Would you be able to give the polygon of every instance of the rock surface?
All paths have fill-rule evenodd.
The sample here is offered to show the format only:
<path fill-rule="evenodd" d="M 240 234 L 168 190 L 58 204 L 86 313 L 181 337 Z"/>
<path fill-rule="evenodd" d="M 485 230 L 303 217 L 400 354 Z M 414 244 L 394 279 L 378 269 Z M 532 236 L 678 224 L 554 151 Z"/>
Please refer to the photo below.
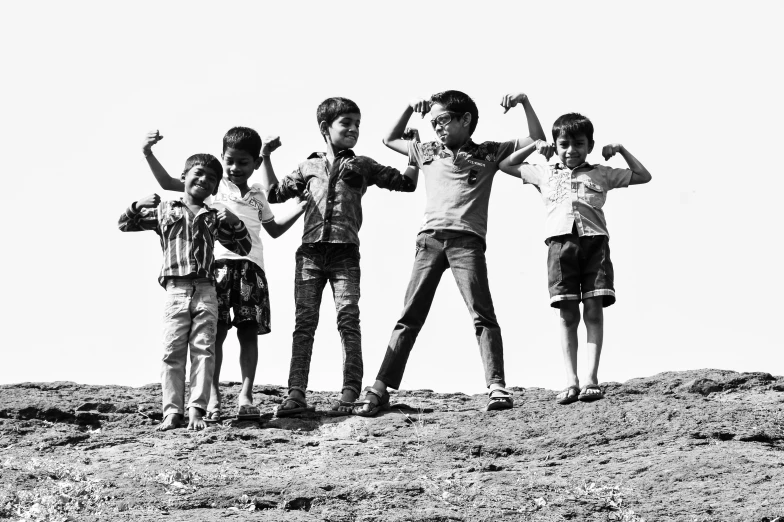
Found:
<path fill-rule="evenodd" d="M 287 419 L 272 418 L 272 408 L 283 401 L 284 388 L 257 385 L 254 398 L 265 413 L 259 422 L 229 419 L 200 433 L 181 429 L 165 433 L 153 431 L 160 418 L 160 387 L 86 386 L 68 382 L 14 384 L 0 387 L 0 519 L 66 521 L 161 521 L 228 520 L 361 522 L 428 521 L 784 521 L 784 378 L 758 373 L 702 370 L 665 373 L 622 383 L 603 383 L 607 398 L 599 402 L 556 406 L 552 390 L 514 388 L 517 403 L 512 411 L 484 413 L 485 395 L 438 394 L 425 390 L 392 393 L 393 410 L 373 419 L 323 416 L 336 392 L 313 392 L 308 397 L 317 414 Z M 239 383 L 222 383 L 226 406 L 235 405 Z"/>

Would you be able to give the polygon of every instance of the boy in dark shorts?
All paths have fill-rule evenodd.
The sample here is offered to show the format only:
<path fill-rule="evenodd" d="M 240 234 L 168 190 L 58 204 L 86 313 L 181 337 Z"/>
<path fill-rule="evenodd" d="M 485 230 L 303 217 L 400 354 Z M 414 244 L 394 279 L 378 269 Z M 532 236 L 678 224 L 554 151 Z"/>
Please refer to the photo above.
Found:
<path fill-rule="evenodd" d="M 222 171 L 220 162 L 210 154 L 197 154 L 187 159 L 181 179 L 185 194 L 180 200 L 160 202 L 160 198 L 155 194 L 133 203 L 119 219 L 119 228 L 123 232 L 153 230 L 159 235 L 164 259 L 158 282 L 168 291 L 164 315 L 164 353 L 162 369 L 163 420 L 158 429 L 162 431 L 178 428 L 182 422 L 184 414 L 185 371 L 189 351 L 191 366 L 190 372 L 189 429 L 200 430 L 205 428 L 203 417 L 207 408 L 213 375 L 216 325 L 218 308 L 212 271 L 214 239 L 230 250 L 242 256 L 250 252 L 252 243 L 245 225 L 227 209 L 215 210 L 204 203 L 205 199 L 217 193 Z"/>
<path fill-rule="evenodd" d="M 429 100 L 416 100 L 408 105 L 384 140 L 386 145 L 399 153 L 408 155 L 410 163 L 421 168 L 425 180 L 427 200 L 423 225 L 416 239 L 416 256 L 405 297 L 403 313 L 393 330 L 384 359 L 373 386 L 367 388 L 365 398 L 354 411 L 359 416 L 372 416 L 389 407 L 388 387 L 399 389 L 410 352 L 425 321 L 442 275 L 446 269 L 450 269 L 472 317 L 484 369 L 489 396 L 487 411 L 513 408 L 513 395 L 506 389 L 501 330 L 496 318 L 488 281 L 485 255 L 489 200 L 492 183 L 500 162 L 519 147 L 526 146 L 544 134 L 526 95 L 522 93 L 505 95 L 500 103 L 506 110 L 522 103 L 527 119 L 529 136 L 511 141 L 474 143 L 471 138 L 478 121 L 478 110 L 473 100 L 463 92 L 451 90 L 432 95 Z M 402 139 L 405 127 L 414 112 L 430 114 L 432 126 L 439 140 L 422 143 Z"/>
<path fill-rule="evenodd" d="M 343 98 L 329 98 L 321 103 L 317 110 L 317 122 L 327 148 L 326 152 L 314 153 L 293 172 L 278 183 L 268 160 L 262 166 L 262 174 L 270 187 L 268 195 L 270 203 L 282 202 L 292 197 L 307 197 L 302 243 L 296 253 L 295 294 L 296 315 L 288 387 L 288 396 L 276 411 L 278 418 L 314 410 L 307 404 L 306 395 L 314 336 L 318 324 L 321 299 L 324 288 L 328 281 L 332 287 L 343 351 L 343 380 L 340 398 L 334 401 L 328 414 L 337 416 L 351 414 L 360 390 L 363 371 L 359 309 L 360 275 L 359 231 L 362 224 L 362 197 L 372 184 L 393 191 L 410 192 L 415 189 L 418 170 L 409 168 L 404 175 L 396 169 L 381 165 L 368 157 L 356 156 L 352 150 L 359 138 L 360 109 L 353 101 Z"/>
<path fill-rule="evenodd" d="M 540 192 L 546 207 L 545 235 L 548 248 L 548 281 L 551 306 L 560 310 L 559 330 L 567 377 L 567 388 L 556 396 L 558 404 L 569 404 L 578 400 L 587 402 L 601 399 L 605 396 L 598 384 L 598 369 L 603 339 L 603 308 L 615 303 L 613 268 L 608 242 L 609 236 L 602 208 L 609 190 L 649 182 L 652 176 L 643 165 L 619 143 L 603 146 L 602 154 L 606 160 L 619 152 L 630 168 L 618 169 L 585 163 L 594 146 L 593 126 L 589 119 L 579 114 L 569 113 L 558 118 L 553 125 L 552 133 L 555 145 L 540 140 L 521 149 L 501 163 L 500 169 L 535 186 Z M 583 302 L 583 319 L 586 325 L 588 367 L 587 382 L 581 389 L 577 373 L 577 330 L 580 320 L 579 302 Z M 561 162 L 552 165 L 544 165 L 521 163 L 535 150 L 549 157 L 555 152 Z"/>
<path fill-rule="evenodd" d="M 238 397 L 237 419 L 258 419 L 260 412 L 253 402 L 252 393 L 258 359 L 258 336 L 271 332 L 271 322 L 268 285 L 264 267 L 263 248 L 260 233 L 262 227 L 272 238 L 277 238 L 291 227 L 304 210 L 302 203 L 292 212 L 282 216 L 273 215 L 264 193 L 266 187 L 260 184 L 249 185 L 249 179 L 264 160 L 262 154 L 266 155 L 280 144 L 275 138 L 262 140 L 255 130 L 244 127 L 233 127 L 223 137 L 223 159 L 226 175 L 221 179 L 213 203 L 216 208 L 226 208 L 238 216 L 248 228 L 252 242 L 252 249 L 248 253 L 238 254 L 216 245 L 214 268 L 218 301 L 218 327 L 216 337 L 215 368 L 206 421 L 221 422 L 221 399 L 219 381 L 223 357 L 223 345 L 229 330 L 236 326 L 240 350 L 239 358 L 242 380 L 242 388 Z M 163 189 L 183 191 L 183 182 L 170 176 L 152 153 L 152 146 L 163 138 L 156 130 L 146 136 L 143 151 L 152 172 Z"/>

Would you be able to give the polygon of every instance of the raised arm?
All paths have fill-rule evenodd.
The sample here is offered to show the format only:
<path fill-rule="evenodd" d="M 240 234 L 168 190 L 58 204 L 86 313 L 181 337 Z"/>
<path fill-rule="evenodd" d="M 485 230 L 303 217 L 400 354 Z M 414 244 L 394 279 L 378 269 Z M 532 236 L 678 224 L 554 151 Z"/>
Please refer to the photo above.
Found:
<path fill-rule="evenodd" d="M 518 149 L 526 147 L 531 143 L 537 140 L 546 140 L 546 136 L 537 116 L 532 106 L 528 97 L 525 93 L 516 93 L 504 95 L 501 101 L 501 106 L 505 109 L 504 113 L 508 112 L 509 109 L 521 103 L 524 109 L 527 121 L 528 131 L 528 136 L 518 139 Z"/>
<path fill-rule="evenodd" d="M 262 139 L 261 158 L 262 156 L 263 161 L 260 167 L 261 181 L 260 183 L 265 191 L 271 187 L 278 184 L 278 180 L 275 174 L 271 161 L 271 154 L 282 145 L 281 141 L 279 136 L 268 136 Z"/>
<path fill-rule="evenodd" d="M 545 156 L 548 160 L 553 154 L 555 149 L 554 145 L 546 143 L 544 140 L 538 140 L 517 150 L 503 160 L 499 165 L 499 169 L 508 174 L 520 178 L 521 176 L 519 168 L 523 161 L 535 151 Z"/>
<path fill-rule="evenodd" d="M 118 226 L 121 231 L 126 232 L 149 230 L 154 230 L 158 224 L 158 219 L 156 209 L 160 203 L 160 197 L 156 194 L 152 194 L 133 203 L 121 216 L 118 222 Z"/>
<path fill-rule="evenodd" d="M 418 112 L 424 117 L 426 113 L 430 111 L 430 101 L 423 99 L 419 99 L 410 103 L 402 113 L 396 123 L 382 140 L 385 145 L 395 151 L 404 155 L 408 155 L 408 141 L 404 136 L 406 132 L 406 126 L 411 116 L 414 112 Z"/>
<path fill-rule="evenodd" d="M 152 146 L 164 138 L 157 129 L 156 131 L 150 132 L 146 135 L 142 149 L 149 167 L 162 189 L 167 190 L 182 192 L 184 191 L 184 183 L 178 178 L 171 177 L 152 152 Z"/>
<path fill-rule="evenodd" d="M 603 147 L 602 154 L 605 160 L 607 160 L 619 152 L 626 162 L 629 168 L 632 172 L 632 176 L 629 184 L 631 185 L 648 183 L 652 178 L 651 174 L 648 171 L 623 145 L 615 143 L 617 144 L 610 144 Z"/>

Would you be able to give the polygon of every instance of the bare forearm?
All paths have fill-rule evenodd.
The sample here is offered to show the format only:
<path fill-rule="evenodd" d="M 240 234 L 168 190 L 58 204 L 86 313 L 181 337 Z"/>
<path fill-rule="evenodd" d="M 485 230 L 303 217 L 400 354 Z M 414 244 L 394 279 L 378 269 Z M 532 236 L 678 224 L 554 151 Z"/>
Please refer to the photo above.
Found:
<path fill-rule="evenodd" d="M 528 135 L 531 139 L 533 143 L 537 140 L 546 140 L 546 136 L 538 118 L 532 106 L 528 97 L 527 97 L 522 101 L 527 121 L 528 131 Z"/>
<path fill-rule="evenodd" d="M 261 181 L 262 188 L 265 190 L 269 190 L 269 188 L 273 186 L 278 184 L 278 180 L 274 172 L 273 166 L 271 162 L 271 155 L 267 155 L 262 157 L 263 161 L 260 167 Z"/>
<path fill-rule="evenodd" d="M 304 212 L 304 205 L 298 204 L 293 211 L 287 213 L 282 215 L 276 215 L 272 221 L 261 223 L 269 235 L 273 238 L 279 237 L 289 229 L 298 219 Z"/>
<path fill-rule="evenodd" d="M 162 165 L 154 155 L 151 153 L 146 156 L 146 160 L 152 173 L 158 182 L 162 189 L 180 192 L 184 190 L 184 186 L 183 182 L 175 178 L 171 177 Z"/>
<path fill-rule="evenodd" d="M 641 162 L 634 157 L 622 144 L 619 150 L 619 152 L 626 162 L 633 174 L 630 184 L 643 184 L 649 182 L 652 178 L 652 177 L 648 170 L 643 166 Z"/>
<path fill-rule="evenodd" d="M 385 145 L 393 150 L 406 155 L 408 154 L 408 148 L 407 141 L 403 139 L 407 124 L 413 112 L 412 106 L 407 105 L 405 110 L 401 114 L 398 120 L 382 140 Z"/>

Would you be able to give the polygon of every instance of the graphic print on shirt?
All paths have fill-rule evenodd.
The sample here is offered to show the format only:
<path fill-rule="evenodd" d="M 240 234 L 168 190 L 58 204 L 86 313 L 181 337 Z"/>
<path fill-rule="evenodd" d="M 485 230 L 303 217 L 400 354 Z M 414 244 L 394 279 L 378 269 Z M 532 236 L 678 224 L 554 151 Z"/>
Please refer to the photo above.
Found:
<path fill-rule="evenodd" d="M 571 173 L 560 169 L 551 168 L 549 171 L 549 176 L 547 184 L 550 188 L 550 192 L 548 195 L 549 200 L 554 203 L 560 203 L 569 197 L 571 177 Z"/>

